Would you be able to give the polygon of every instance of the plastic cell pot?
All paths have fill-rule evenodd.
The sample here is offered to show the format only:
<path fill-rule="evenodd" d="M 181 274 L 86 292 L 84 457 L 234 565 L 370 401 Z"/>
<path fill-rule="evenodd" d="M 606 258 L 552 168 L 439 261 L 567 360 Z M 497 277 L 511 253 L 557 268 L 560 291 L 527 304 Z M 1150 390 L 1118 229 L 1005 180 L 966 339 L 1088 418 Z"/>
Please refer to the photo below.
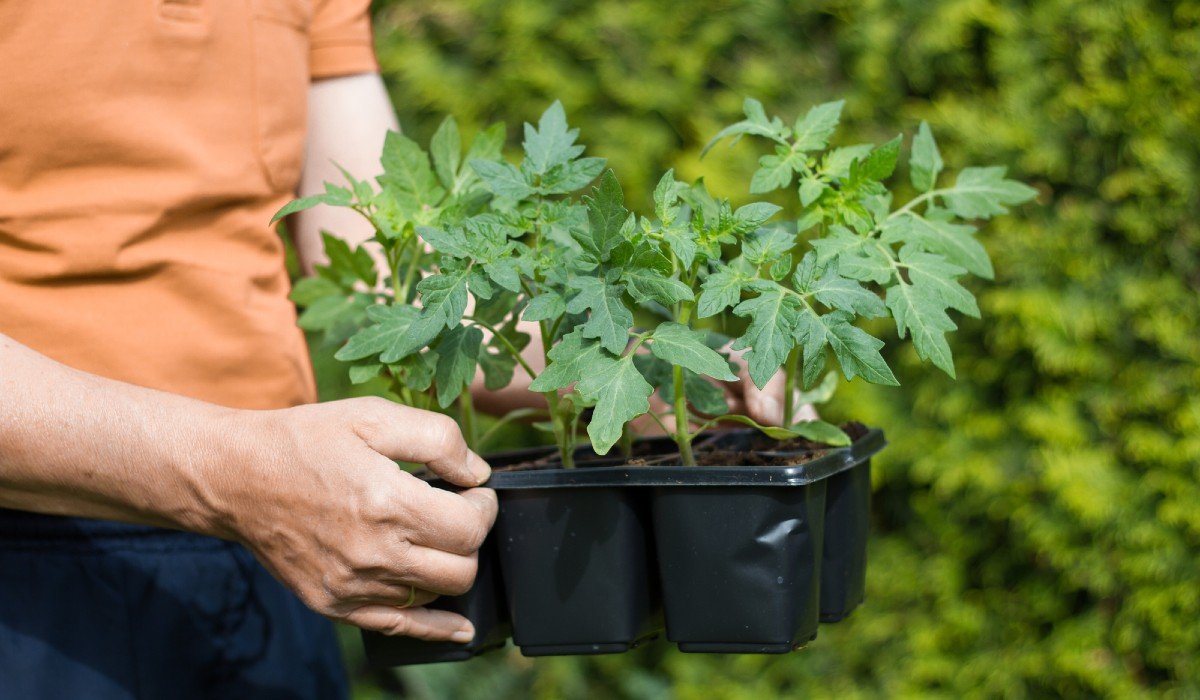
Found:
<path fill-rule="evenodd" d="M 654 636 L 658 629 L 657 587 L 653 570 L 645 493 L 635 488 L 596 488 L 500 490 L 500 507 L 495 532 L 513 625 L 513 639 L 525 656 L 616 653 L 627 650 Z"/>
<path fill-rule="evenodd" d="M 820 607 L 821 622 L 837 622 L 851 613 L 864 599 L 870 504 L 870 459 L 827 479 L 825 510 L 825 535 L 822 565 Z"/>

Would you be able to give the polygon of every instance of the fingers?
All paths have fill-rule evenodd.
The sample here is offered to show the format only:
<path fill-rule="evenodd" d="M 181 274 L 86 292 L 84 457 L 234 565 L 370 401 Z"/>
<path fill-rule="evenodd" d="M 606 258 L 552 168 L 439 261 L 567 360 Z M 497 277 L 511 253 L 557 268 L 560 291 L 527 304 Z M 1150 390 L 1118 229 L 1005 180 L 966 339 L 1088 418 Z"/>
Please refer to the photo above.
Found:
<path fill-rule="evenodd" d="M 478 551 L 495 521 L 498 508 L 495 492 L 490 489 L 471 489 L 458 494 L 430 487 L 419 485 L 418 497 L 412 500 L 409 516 L 412 523 L 412 542 L 416 544 L 460 555 L 469 555 Z"/>
<path fill-rule="evenodd" d="M 404 578 L 395 582 L 414 586 L 419 589 L 443 595 L 456 596 L 461 595 L 469 591 L 473 585 L 478 568 L 478 559 L 476 554 L 463 556 L 427 547 L 414 547 L 408 551 L 405 570 L 396 574 Z"/>
<path fill-rule="evenodd" d="M 469 450 L 455 421 L 447 416 L 400 405 L 383 399 L 363 398 L 343 402 L 353 404 L 352 419 L 356 432 L 372 449 L 391 459 L 415 462 L 427 465 L 430 470 L 450 482 L 462 486 L 477 486 L 490 477 L 490 468 L 484 460 Z"/>
<path fill-rule="evenodd" d="M 353 592 L 339 598 L 339 606 L 348 608 L 357 607 L 365 604 L 382 605 L 401 607 L 420 607 L 428 604 L 439 598 L 438 594 L 409 585 L 389 583 L 384 581 L 364 578 L 353 582 Z"/>
<path fill-rule="evenodd" d="M 366 605 L 347 613 L 341 620 L 365 629 L 389 635 L 407 636 L 428 641 L 451 641 L 459 643 L 468 643 L 474 638 L 475 632 L 473 625 L 464 617 L 450 612 L 422 607 L 404 608 L 380 605 Z"/>

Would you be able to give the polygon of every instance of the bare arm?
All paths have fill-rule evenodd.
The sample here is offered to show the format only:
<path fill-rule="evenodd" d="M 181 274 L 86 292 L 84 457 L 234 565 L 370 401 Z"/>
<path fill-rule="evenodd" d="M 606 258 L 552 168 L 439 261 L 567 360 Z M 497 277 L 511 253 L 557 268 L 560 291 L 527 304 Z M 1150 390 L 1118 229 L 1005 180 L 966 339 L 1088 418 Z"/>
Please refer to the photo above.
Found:
<path fill-rule="evenodd" d="M 474 578 L 477 551 L 495 516 L 495 495 L 487 489 L 472 489 L 457 495 L 433 489 L 395 466 L 393 459 L 421 462 L 464 487 L 480 483 L 488 477 L 487 464 L 468 451 L 456 426 L 445 417 L 369 398 L 272 411 L 235 410 L 106 379 L 67 368 L 0 334 L 0 507 L 180 528 L 242 542 L 310 607 L 332 618 L 386 632 L 464 641 L 471 637 L 470 623 L 457 615 L 422 608 L 400 609 L 415 588 L 420 605 L 439 593 L 456 594 L 467 590 Z"/>

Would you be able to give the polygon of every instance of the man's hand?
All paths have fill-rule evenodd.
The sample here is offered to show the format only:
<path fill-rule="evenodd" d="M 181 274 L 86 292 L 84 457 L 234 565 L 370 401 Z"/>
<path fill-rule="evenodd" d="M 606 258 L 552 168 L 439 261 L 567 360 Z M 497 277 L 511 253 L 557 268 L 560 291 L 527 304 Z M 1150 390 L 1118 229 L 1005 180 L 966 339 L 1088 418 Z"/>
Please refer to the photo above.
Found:
<path fill-rule="evenodd" d="M 275 576 L 295 591 L 309 607 L 330 618 L 375 631 L 432 640 L 469 641 L 475 633 L 470 623 L 459 615 L 420 607 L 440 594 L 457 595 L 469 590 L 477 569 L 477 553 L 497 514 L 496 496 L 490 489 L 473 488 L 458 494 L 436 489 L 398 468 L 393 459 L 422 463 L 453 484 L 470 487 L 484 482 L 491 473 L 486 463 L 468 449 L 455 422 L 443 415 L 401 406 L 382 399 L 364 398 L 265 412 L 238 412 L 229 417 L 229 435 L 240 437 L 239 461 L 200 481 L 202 496 L 232 538 L 244 543 Z"/>

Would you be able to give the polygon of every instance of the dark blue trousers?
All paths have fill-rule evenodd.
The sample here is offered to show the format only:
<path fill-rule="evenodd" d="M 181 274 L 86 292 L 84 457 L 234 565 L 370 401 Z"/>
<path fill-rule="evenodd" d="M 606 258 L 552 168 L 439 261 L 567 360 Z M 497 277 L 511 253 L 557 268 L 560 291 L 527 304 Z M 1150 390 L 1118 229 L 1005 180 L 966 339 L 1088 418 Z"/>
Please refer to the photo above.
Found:
<path fill-rule="evenodd" d="M 292 698 L 337 699 L 347 696 L 345 673 L 330 622 L 312 612 L 262 568 L 248 552 L 236 544 L 193 534 L 100 521 L 38 515 L 0 509 L 0 700 L 233 698 L 276 699 Z"/>

